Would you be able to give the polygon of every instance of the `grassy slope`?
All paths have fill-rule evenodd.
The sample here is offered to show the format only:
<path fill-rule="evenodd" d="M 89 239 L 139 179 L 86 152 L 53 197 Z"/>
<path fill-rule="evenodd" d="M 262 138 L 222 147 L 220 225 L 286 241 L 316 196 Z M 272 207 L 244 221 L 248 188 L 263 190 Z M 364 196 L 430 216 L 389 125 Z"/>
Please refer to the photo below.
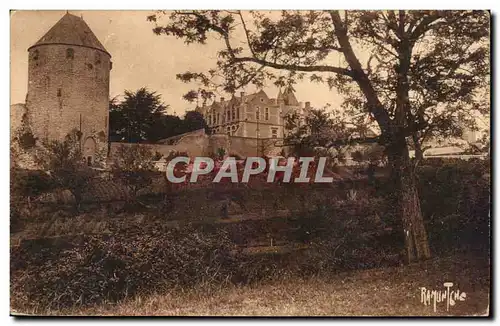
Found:
<path fill-rule="evenodd" d="M 261 284 L 251 287 L 233 287 L 215 291 L 207 291 L 200 289 L 186 293 L 173 291 L 139 296 L 130 301 L 116 304 L 84 308 L 76 308 L 52 313 L 59 315 L 135 315 L 178 316 L 182 315 L 263 316 L 267 315 L 278 316 L 309 315 L 326 316 L 397 316 L 484 315 L 488 314 L 489 296 L 489 261 L 477 255 L 464 255 L 458 254 L 451 257 L 433 259 L 422 263 L 405 266 L 343 273 L 327 278 L 314 277 L 306 280 L 294 279 L 272 284 Z M 455 305 L 447 312 L 445 303 L 438 303 L 436 313 L 431 306 L 424 306 L 420 301 L 420 286 L 435 289 L 444 289 L 442 283 L 449 280 L 467 294 L 466 300 Z"/>

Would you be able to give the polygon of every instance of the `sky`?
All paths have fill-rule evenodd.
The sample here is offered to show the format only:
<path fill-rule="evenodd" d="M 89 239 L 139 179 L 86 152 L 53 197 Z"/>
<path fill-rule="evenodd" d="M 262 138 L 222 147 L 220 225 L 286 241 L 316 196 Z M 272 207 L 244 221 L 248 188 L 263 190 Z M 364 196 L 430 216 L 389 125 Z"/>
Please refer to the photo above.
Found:
<path fill-rule="evenodd" d="M 153 11 L 70 11 L 71 14 L 82 16 L 97 37 L 112 56 L 113 67 L 110 77 L 110 98 L 123 94 L 124 90 L 135 90 L 145 87 L 162 95 L 163 102 L 170 105 L 170 114 L 182 115 L 186 109 L 192 109 L 195 105 L 182 99 L 183 94 L 197 86 L 193 84 L 186 84 L 176 79 L 175 74 L 190 71 L 204 72 L 215 66 L 215 55 L 220 43 L 213 41 L 205 45 L 185 45 L 183 41 L 169 36 L 157 36 L 152 31 L 154 24 L 145 19 Z M 65 13 L 65 11 L 12 11 L 11 16 L 11 59 L 11 104 L 24 103 L 27 92 L 28 56 L 27 49 L 41 38 Z M 335 106 L 340 104 L 340 97 L 336 92 L 331 90 L 325 85 L 303 81 L 295 86 L 297 99 L 301 102 L 309 101 L 313 107 L 323 107 L 328 103 Z M 269 97 L 276 97 L 278 89 L 273 86 L 264 88 Z M 245 90 L 248 94 L 256 90 L 249 88 Z"/>

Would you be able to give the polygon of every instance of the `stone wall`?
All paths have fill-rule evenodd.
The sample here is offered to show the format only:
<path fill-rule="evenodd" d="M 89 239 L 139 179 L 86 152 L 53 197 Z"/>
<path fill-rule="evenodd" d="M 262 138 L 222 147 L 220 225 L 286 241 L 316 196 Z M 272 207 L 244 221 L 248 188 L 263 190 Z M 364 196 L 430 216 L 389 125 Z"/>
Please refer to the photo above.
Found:
<path fill-rule="evenodd" d="M 264 155 L 273 156 L 279 155 L 283 147 L 276 146 L 283 142 L 279 139 L 269 138 L 250 138 L 233 136 L 229 136 L 230 147 L 229 154 L 236 155 L 243 157 L 256 156 L 260 156 Z"/>
<path fill-rule="evenodd" d="M 15 104 L 10 106 L 10 128 L 11 140 L 16 137 L 17 137 L 17 132 L 21 129 L 23 120 L 23 116 L 26 111 L 26 106 L 22 103 L 18 104 Z"/>

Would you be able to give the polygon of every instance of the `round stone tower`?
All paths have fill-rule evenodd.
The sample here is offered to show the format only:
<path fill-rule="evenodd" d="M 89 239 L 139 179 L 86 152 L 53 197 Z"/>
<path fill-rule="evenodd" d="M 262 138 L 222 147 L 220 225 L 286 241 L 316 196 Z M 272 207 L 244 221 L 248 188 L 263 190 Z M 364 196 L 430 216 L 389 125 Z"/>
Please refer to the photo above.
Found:
<path fill-rule="evenodd" d="M 39 41 L 29 48 L 28 89 L 26 104 L 29 122 L 32 132 L 38 139 L 63 140 L 67 134 L 73 131 L 77 131 L 81 148 L 84 156 L 89 165 L 104 160 L 107 154 L 107 148 L 109 117 L 109 79 L 111 67 L 111 56 L 102 45 L 82 18 L 66 13 Z"/>

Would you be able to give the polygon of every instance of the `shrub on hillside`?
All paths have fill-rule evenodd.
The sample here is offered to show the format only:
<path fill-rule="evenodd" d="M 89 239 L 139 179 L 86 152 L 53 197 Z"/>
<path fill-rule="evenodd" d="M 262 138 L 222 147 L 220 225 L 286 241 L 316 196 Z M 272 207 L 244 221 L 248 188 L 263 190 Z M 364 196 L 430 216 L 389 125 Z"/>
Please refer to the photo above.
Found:
<path fill-rule="evenodd" d="M 448 246 L 464 242 L 464 237 L 472 237 L 474 241 L 487 241 L 489 234 L 490 196 L 490 180 L 488 176 L 490 170 L 489 161 L 473 160 L 468 161 L 458 160 L 428 160 L 418 169 L 418 177 L 422 211 L 427 222 L 429 235 L 432 242 L 446 242 Z"/>
<path fill-rule="evenodd" d="M 13 168 L 10 175 L 10 187 L 11 231 L 16 232 L 22 227 L 23 221 L 32 211 L 32 199 L 54 188 L 54 183 L 50 176 L 42 171 L 32 171 Z"/>
<path fill-rule="evenodd" d="M 225 233 L 204 234 L 190 227 L 182 229 L 167 229 L 159 225 L 150 225 L 146 229 L 127 229 L 110 236 L 87 236 L 60 241 L 29 241 L 11 251 L 11 285 L 12 297 L 20 304 L 56 309 L 80 304 L 87 305 L 108 301 L 115 302 L 139 292 L 146 292 L 166 288 L 174 288 L 179 286 L 186 288 L 205 283 L 210 284 L 222 284 L 231 279 L 234 264 L 231 252 L 234 248 Z"/>
<path fill-rule="evenodd" d="M 37 153 L 36 162 L 42 166 L 44 170 L 48 171 L 57 188 L 69 190 L 74 197 L 76 210 L 78 210 L 83 199 L 84 194 L 92 187 L 96 172 L 89 167 L 83 158 L 80 145 L 81 131 L 74 130 L 67 135 L 63 141 L 50 140 L 45 140 Z"/>

